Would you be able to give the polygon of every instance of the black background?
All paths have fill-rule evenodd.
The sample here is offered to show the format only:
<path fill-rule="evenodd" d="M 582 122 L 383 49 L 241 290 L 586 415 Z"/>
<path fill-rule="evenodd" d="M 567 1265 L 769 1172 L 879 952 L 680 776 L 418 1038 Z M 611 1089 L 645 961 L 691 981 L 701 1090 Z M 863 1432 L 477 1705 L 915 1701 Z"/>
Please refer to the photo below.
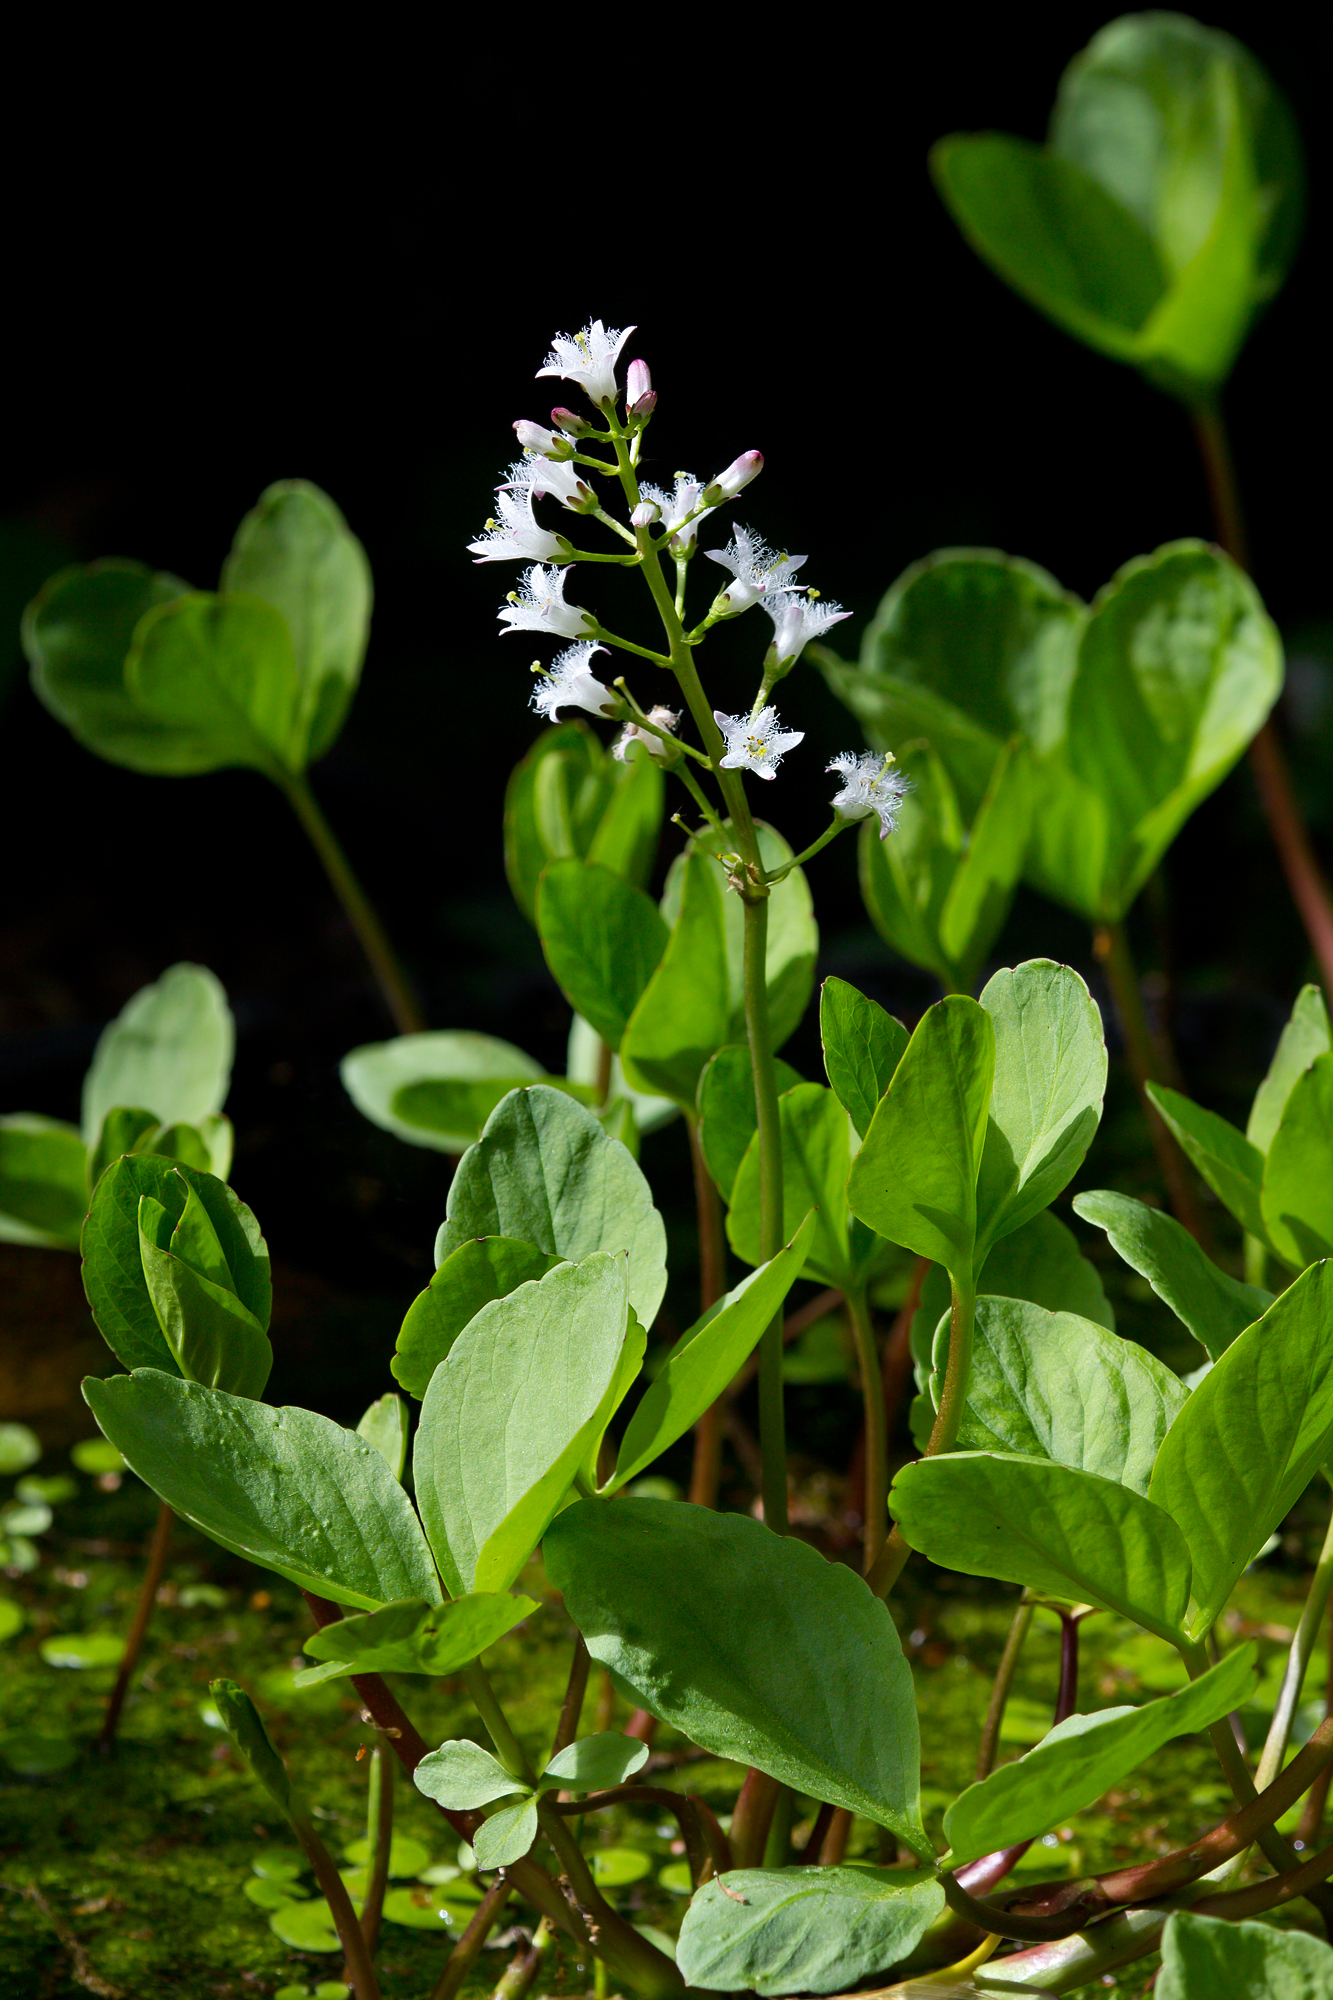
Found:
<path fill-rule="evenodd" d="M 131 554 L 211 587 L 238 519 L 273 478 L 304 475 L 331 492 L 368 548 L 378 590 L 371 653 L 348 727 L 313 783 L 419 982 L 432 1024 L 498 1032 L 560 1068 L 567 1011 L 503 885 L 499 813 L 506 773 L 535 735 L 524 639 L 498 641 L 494 613 L 513 572 L 468 562 L 520 415 L 541 419 L 568 391 L 532 381 L 554 330 L 631 322 L 661 397 L 645 460 L 664 481 L 678 464 L 708 473 L 753 446 L 767 461 L 736 514 L 776 544 L 811 552 L 805 575 L 855 614 L 836 636 L 850 654 L 881 593 L 908 562 L 946 544 L 992 545 L 1032 558 L 1088 597 L 1129 557 L 1212 526 L 1187 420 L 1178 406 L 1047 325 L 976 262 L 931 190 L 925 153 L 944 132 L 992 126 L 1040 137 L 1062 66 L 1107 17 L 1074 5 L 1055 15 L 937 8 L 852 29 L 845 9 L 792 18 L 707 12 L 456 23 L 431 39 L 252 46 L 115 61 L 115 88 L 99 89 L 96 54 L 60 119 L 35 129 L 14 222 L 11 393 L 3 479 L 9 595 L 18 601 L 55 559 Z M 179 957 L 211 964 L 229 989 L 239 1022 L 236 1186 L 261 1217 L 279 1267 L 280 1363 L 272 1388 L 342 1414 L 379 1386 L 400 1312 L 427 1275 L 449 1164 L 371 1131 L 341 1096 L 337 1056 L 390 1030 L 345 924 L 282 798 L 248 772 L 172 782 L 113 769 L 80 750 L 30 695 L 16 658 L 0 721 L 0 1107 L 77 1118 L 78 1085 L 99 1029 L 136 988 Z M 1302 788 L 1317 828 L 1329 817 L 1319 703 L 1328 678 L 1327 451 L 1327 38 L 1313 10 L 1249 6 L 1208 15 L 1252 46 L 1293 100 L 1310 150 L 1311 215 L 1297 268 L 1243 354 L 1227 396 L 1260 586 L 1299 659 L 1290 713 Z M 1258 1076 L 1308 960 L 1243 769 L 1194 817 L 1134 924 L 1144 963 L 1168 976 L 1186 1077 L 1198 1094 L 1233 1112 Z M 929 979 L 893 960 L 864 921 L 848 841 L 812 868 L 826 960 L 912 1019 L 934 995 Z M 783 717 L 809 734 L 762 803 L 798 846 L 824 823 L 827 755 L 857 738 L 814 672 L 783 688 Z M 1051 952 L 1097 978 L 1082 925 L 1024 893 L 996 959 Z M 706 655 L 710 695 L 725 709 L 748 701 L 764 633 L 743 621 Z M 677 1132 L 649 1142 L 668 1181 L 684 1267 L 691 1256 L 683 1142 Z M 11 1273 L 52 1269 L 44 1252 L 9 1252 Z M 805 1030 L 786 1053 L 817 1076 Z M 572 595 L 605 606 L 600 570 Z"/>

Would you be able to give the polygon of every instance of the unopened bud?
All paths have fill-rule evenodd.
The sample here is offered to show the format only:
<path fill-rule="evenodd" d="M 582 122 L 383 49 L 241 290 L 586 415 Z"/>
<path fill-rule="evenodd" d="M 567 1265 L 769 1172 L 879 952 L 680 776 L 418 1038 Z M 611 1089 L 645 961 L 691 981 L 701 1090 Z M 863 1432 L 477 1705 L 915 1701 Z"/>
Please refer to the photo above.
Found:
<path fill-rule="evenodd" d="M 569 448 L 554 432 L 530 420 L 518 420 L 512 425 L 520 443 L 526 451 L 543 456 L 565 455 Z"/>
<path fill-rule="evenodd" d="M 650 372 L 646 363 L 639 358 L 630 363 L 627 374 L 626 401 L 628 416 L 646 418 L 652 412 L 656 402 L 656 394 L 652 389 Z"/>
<path fill-rule="evenodd" d="M 733 498 L 757 476 L 763 467 L 763 454 L 758 451 L 750 451 L 741 455 L 714 481 L 709 484 L 702 497 L 705 505 L 715 506 L 726 500 Z"/>
<path fill-rule="evenodd" d="M 661 517 L 661 509 L 657 503 L 650 501 L 643 501 L 631 513 L 631 525 L 637 529 L 650 527 Z"/>
<path fill-rule="evenodd" d="M 560 406 L 551 410 L 551 419 L 553 424 L 568 436 L 577 438 L 587 435 L 593 428 L 586 420 L 570 409 Z"/>

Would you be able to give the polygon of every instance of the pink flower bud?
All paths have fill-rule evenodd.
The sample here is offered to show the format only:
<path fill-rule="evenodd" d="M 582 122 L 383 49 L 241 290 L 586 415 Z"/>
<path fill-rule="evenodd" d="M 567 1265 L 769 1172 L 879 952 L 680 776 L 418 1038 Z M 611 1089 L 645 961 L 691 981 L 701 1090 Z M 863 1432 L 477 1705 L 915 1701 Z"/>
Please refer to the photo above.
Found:
<path fill-rule="evenodd" d="M 627 375 L 626 400 L 628 414 L 632 417 L 646 418 L 655 406 L 656 394 L 652 389 L 650 372 L 646 363 L 639 358 L 629 364 Z"/>
<path fill-rule="evenodd" d="M 513 426 L 519 441 L 526 451 L 543 456 L 551 455 L 552 451 L 563 456 L 567 448 L 554 432 L 530 420 L 516 420 Z"/>
<path fill-rule="evenodd" d="M 705 504 L 715 506 L 723 501 L 734 497 L 758 475 L 763 466 L 763 454 L 758 451 L 750 451 L 741 455 L 714 481 L 710 483 L 702 497 Z"/>
<path fill-rule="evenodd" d="M 586 420 L 570 409 L 561 406 L 553 409 L 550 414 L 552 422 L 557 428 L 572 437 L 583 437 L 593 428 Z"/>
<path fill-rule="evenodd" d="M 651 527 L 661 516 L 661 508 L 656 502 L 646 501 L 640 503 L 631 514 L 631 525 L 637 529 Z"/>

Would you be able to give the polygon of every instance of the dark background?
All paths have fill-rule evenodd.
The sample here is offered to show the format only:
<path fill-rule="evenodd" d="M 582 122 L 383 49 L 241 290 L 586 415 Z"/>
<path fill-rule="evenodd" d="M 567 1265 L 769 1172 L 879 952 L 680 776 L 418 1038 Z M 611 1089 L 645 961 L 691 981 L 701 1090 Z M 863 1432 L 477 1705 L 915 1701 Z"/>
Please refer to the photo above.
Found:
<path fill-rule="evenodd" d="M 1079 5 L 1051 17 L 935 8 L 910 26 L 890 12 L 854 35 L 841 13 L 785 30 L 760 17 L 662 16 L 637 44 L 599 12 L 562 54 L 546 40 L 342 53 L 296 100 L 274 65 L 215 56 L 223 86 L 203 97 L 169 70 L 110 108 L 91 83 L 70 187 L 34 171 L 14 228 L 16 362 L 3 468 L 5 622 L 59 560 L 132 555 L 211 587 L 238 519 L 271 479 L 300 474 L 330 491 L 367 547 L 378 587 L 372 647 L 352 716 L 313 784 L 420 985 L 432 1025 L 484 1028 L 561 1067 L 567 1011 L 503 882 L 499 814 L 506 773 L 536 734 L 523 638 L 498 643 L 494 611 L 514 572 L 468 562 L 521 415 L 541 419 L 569 390 L 532 380 L 554 330 L 633 321 L 661 397 L 644 462 L 664 483 L 678 464 L 706 473 L 756 445 L 768 463 L 736 514 L 777 545 L 811 551 L 806 577 L 855 613 L 835 636 L 850 654 L 882 591 L 909 562 L 945 544 L 987 544 L 1032 558 L 1088 597 L 1129 557 L 1212 526 L 1186 416 L 1131 373 L 1076 346 L 1004 289 L 966 249 L 930 187 L 925 153 L 945 131 L 992 126 L 1040 137 L 1061 68 L 1108 16 Z M 261 1217 L 279 1269 L 275 1397 L 298 1396 L 347 1417 L 381 1387 L 398 1318 L 427 1275 L 450 1166 L 366 1127 L 341 1094 L 336 1058 L 391 1029 L 339 911 L 282 798 L 249 772 L 164 781 L 112 768 L 83 753 L 37 703 L 8 640 L 0 721 L 0 1108 L 77 1118 L 79 1084 L 99 1029 L 135 989 L 180 957 L 209 963 L 227 984 L 238 1019 L 235 1184 Z M 1227 399 L 1260 585 L 1295 657 L 1284 722 L 1321 842 L 1329 816 L 1327 480 L 1327 33 L 1310 10 L 1245 5 L 1205 16 L 1248 42 L 1293 100 L 1309 145 L 1311 215 L 1297 268 L 1242 355 Z M 1254 1087 L 1308 961 L 1244 768 L 1192 820 L 1134 919 L 1142 959 L 1169 1000 L 1189 1087 L 1233 1113 Z M 87 1336 L 72 1258 L 6 1249 L 0 1315 L 18 1362 L 7 1413 L 54 1425 L 64 1379 L 50 1354 Z M 825 962 L 913 1020 L 934 995 L 929 979 L 894 960 L 864 920 L 847 841 L 812 867 Z M 763 803 L 799 847 L 824 824 L 823 764 L 856 733 L 812 671 L 784 687 L 783 717 L 809 734 Z M 996 960 L 1048 952 L 1098 979 L 1082 925 L 1023 893 Z M 742 706 L 767 632 L 744 620 L 705 656 L 717 706 Z M 648 1141 L 688 1271 L 690 1224 L 684 1142 L 678 1130 Z M 786 1052 L 809 1075 L 819 1059 L 806 1028 Z M 605 606 L 600 570 L 572 595 Z"/>

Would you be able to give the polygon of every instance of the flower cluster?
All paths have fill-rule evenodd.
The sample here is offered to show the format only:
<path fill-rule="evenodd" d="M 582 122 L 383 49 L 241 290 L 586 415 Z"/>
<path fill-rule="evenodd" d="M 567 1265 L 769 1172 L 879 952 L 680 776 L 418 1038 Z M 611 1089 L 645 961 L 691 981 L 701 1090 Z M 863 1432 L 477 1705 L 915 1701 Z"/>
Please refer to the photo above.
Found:
<path fill-rule="evenodd" d="M 763 467 L 762 453 L 745 451 L 711 481 L 677 471 L 670 489 L 636 478 L 642 434 L 658 402 L 646 362 L 631 360 L 626 371 L 623 420 L 619 417 L 618 362 L 634 327 L 610 328 L 595 319 L 574 335 L 558 334 L 538 375 L 575 383 L 596 412 L 591 420 L 561 405 L 550 411 L 550 427 L 522 418 L 513 425 L 523 454 L 497 485 L 496 514 L 469 548 L 478 563 L 511 560 L 527 563 L 520 590 L 510 592 L 499 612 L 502 627 L 571 641 L 548 668 L 537 662 L 532 706 L 554 722 L 570 707 L 623 723 L 613 754 L 624 760 L 636 743 L 664 763 L 680 768 L 686 756 L 707 763 L 697 751 L 673 741 L 681 716 L 663 705 L 645 711 L 593 674 L 591 660 L 611 647 L 623 648 L 664 666 L 679 663 L 712 626 L 761 605 L 773 628 L 758 695 L 749 714 L 711 713 L 724 747 L 714 767 L 773 779 L 784 756 L 804 740 L 804 731 L 785 729 L 768 696 L 808 645 L 850 614 L 797 578 L 808 557 L 771 548 L 746 526 L 737 525 L 725 547 L 704 552 L 729 575 L 701 625 L 686 634 L 681 620 L 687 567 L 696 554 L 701 525 L 748 486 Z M 676 563 L 678 582 L 674 634 L 670 658 L 607 632 L 591 612 L 564 599 L 568 568 L 575 562 L 657 563 L 666 556 Z M 842 782 L 832 801 L 834 827 L 877 816 L 882 836 L 893 830 L 907 783 L 888 757 L 847 751 L 827 766 Z M 594 518 L 619 538 L 624 550 L 602 555 L 578 549 L 567 534 L 537 518 L 540 501 L 555 502 L 565 513 Z M 604 511 L 593 480 L 616 478 L 629 502 L 627 523 Z M 707 733 L 708 714 L 696 708 L 696 718 Z M 596 448 L 610 446 L 614 456 L 599 456 Z"/>

